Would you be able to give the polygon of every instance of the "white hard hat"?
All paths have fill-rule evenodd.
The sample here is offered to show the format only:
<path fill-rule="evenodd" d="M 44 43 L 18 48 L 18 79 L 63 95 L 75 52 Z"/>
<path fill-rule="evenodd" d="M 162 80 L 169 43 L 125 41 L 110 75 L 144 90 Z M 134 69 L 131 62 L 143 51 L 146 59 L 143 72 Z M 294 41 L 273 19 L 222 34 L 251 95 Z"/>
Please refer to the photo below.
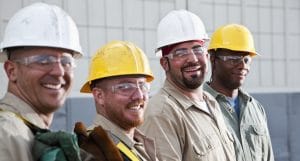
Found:
<path fill-rule="evenodd" d="M 40 3 L 35 3 L 20 10 L 12 17 L 8 23 L 5 31 L 3 40 L 0 45 L 0 61 L 4 61 L 6 58 L 5 49 L 13 47 L 35 46 L 42 47 L 51 47 L 67 49 L 73 51 L 74 57 L 76 58 L 82 56 L 82 50 L 79 39 L 79 35 L 78 30 L 75 23 L 69 15 L 59 7 L 38 2 Z"/>
<path fill-rule="evenodd" d="M 157 30 L 157 44 L 156 51 L 160 50 L 163 47 L 169 45 L 191 40 L 201 40 L 205 41 L 205 42 L 209 40 L 205 27 L 201 19 L 196 15 L 186 10 L 174 10 L 170 12 L 159 22 L 159 24 Z"/>

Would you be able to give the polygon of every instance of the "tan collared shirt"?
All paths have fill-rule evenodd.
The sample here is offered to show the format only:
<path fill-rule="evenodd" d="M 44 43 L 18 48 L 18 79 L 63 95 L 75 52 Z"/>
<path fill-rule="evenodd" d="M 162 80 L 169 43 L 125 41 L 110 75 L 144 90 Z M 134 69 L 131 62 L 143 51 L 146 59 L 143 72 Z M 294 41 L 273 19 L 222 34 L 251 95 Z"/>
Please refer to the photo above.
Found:
<path fill-rule="evenodd" d="M 150 99 L 145 115 L 146 115 L 145 122 L 141 127 L 141 129 L 146 135 L 155 139 L 158 159 L 162 161 L 235 161 L 235 155 L 232 137 L 228 131 L 224 122 L 222 114 L 218 105 L 214 98 L 208 94 L 204 92 L 204 98 L 210 111 L 209 113 L 202 107 L 201 107 L 185 96 L 167 81 L 166 81 L 162 89 Z"/>
<path fill-rule="evenodd" d="M 157 159 L 155 153 L 155 147 L 154 142 L 152 139 L 148 138 L 141 133 L 138 129 L 135 129 L 134 134 L 134 140 L 130 139 L 121 128 L 117 126 L 113 123 L 104 117 L 104 116 L 97 114 L 95 119 L 93 123 L 88 129 L 91 130 L 100 125 L 104 129 L 111 133 L 121 141 L 131 150 L 138 156 L 140 160 L 145 161 L 156 161 Z"/>
<path fill-rule="evenodd" d="M 24 123 L 20 118 L 16 117 L 17 116 L 13 113 L 17 113 L 32 123 L 41 128 L 47 128 L 43 121 L 33 109 L 27 104 L 19 98 L 11 93 L 7 93 L 0 101 L 0 109 L 4 110 L 0 112 L 0 125 L 1 123 L 0 130 L 0 161 L 33 161 L 32 153 L 31 152 L 34 136 L 30 129 Z"/>

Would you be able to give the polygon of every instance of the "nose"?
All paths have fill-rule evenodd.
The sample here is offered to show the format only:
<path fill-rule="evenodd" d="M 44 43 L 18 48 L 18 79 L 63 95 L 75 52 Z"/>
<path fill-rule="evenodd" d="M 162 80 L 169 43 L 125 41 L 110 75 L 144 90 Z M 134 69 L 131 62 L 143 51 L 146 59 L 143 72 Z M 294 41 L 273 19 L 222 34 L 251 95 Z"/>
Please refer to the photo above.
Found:
<path fill-rule="evenodd" d="M 250 64 L 248 61 L 247 63 L 245 59 L 242 59 L 237 66 L 237 68 L 246 70 L 250 70 Z"/>
<path fill-rule="evenodd" d="M 136 89 L 132 96 L 132 100 L 140 100 L 138 99 L 142 100 L 146 98 L 148 98 L 148 93 L 144 93 L 140 88 L 136 88 Z"/>
<path fill-rule="evenodd" d="M 61 63 L 60 62 L 60 61 L 57 62 L 52 64 L 52 68 L 51 73 L 53 75 L 59 76 L 63 76 L 65 71 L 65 70 Z"/>
<path fill-rule="evenodd" d="M 190 49 L 188 56 L 188 61 L 191 62 L 197 62 L 198 60 L 198 58 L 196 54 L 191 50 Z"/>

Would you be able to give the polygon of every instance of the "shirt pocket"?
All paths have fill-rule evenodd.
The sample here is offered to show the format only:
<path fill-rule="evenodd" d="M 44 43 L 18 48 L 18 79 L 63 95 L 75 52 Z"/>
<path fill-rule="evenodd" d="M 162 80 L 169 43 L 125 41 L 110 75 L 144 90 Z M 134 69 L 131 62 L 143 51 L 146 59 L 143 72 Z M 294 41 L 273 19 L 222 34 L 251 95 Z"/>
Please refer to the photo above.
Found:
<path fill-rule="evenodd" d="M 193 145 L 193 149 L 196 156 L 196 157 L 201 158 L 205 158 L 209 157 L 210 152 L 214 150 L 218 147 L 220 146 L 220 144 L 216 138 L 220 138 L 215 134 L 209 136 L 207 136 L 200 139 Z"/>
<path fill-rule="evenodd" d="M 249 146 L 250 152 L 251 150 L 252 157 L 254 157 L 256 158 L 262 155 L 263 155 L 263 148 L 266 142 L 267 136 L 266 138 L 267 132 L 263 125 L 250 125 L 249 128 L 248 138 L 247 138 Z"/>

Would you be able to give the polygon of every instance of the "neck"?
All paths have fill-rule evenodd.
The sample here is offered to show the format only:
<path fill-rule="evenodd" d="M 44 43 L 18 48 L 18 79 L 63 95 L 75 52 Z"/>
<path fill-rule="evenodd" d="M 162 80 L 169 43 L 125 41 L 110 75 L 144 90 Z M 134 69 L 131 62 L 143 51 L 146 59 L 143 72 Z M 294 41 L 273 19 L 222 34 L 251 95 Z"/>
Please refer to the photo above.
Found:
<path fill-rule="evenodd" d="M 126 130 L 125 133 L 126 137 L 127 136 L 132 140 L 134 140 L 134 132 L 135 128 L 134 128 L 130 130 Z"/>
<path fill-rule="evenodd" d="M 54 114 L 50 114 L 46 115 L 42 114 L 39 114 L 39 116 L 43 121 L 46 126 L 46 128 L 50 128 L 53 118 Z"/>
<path fill-rule="evenodd" d="M 195 89 L 190 89 L 182 87 L 181 87 L 177 85 L 171 80 L 168 81 L 175 87 L 183 94 L 193 100 L 198 101 L 203 101 L 203 92 L 202 85 Z"/>
<path fill-rule="evenodd" d="M 45 128 L 49 128 L 51 125 L 54 115 L 53 111 L 52 113 L 42 113 L 35 108 L 35 107 L 31 102 L 27 100 L 25 96 L 24 98 L 23 95 L 19 92 L 21 91 L 14 89 L 16 88 L 12 88 L 12 86 L 9 86 L 8 91 L 9 92 L 15 95 L 15 96 L 20 98 L 21 99 L 33 109 L 43 121 L 45 125 Z"/>
<path fill-rule="evenodd" d="M 223 94 L 224 95 L 228 97 L 234 98 L 238 96 L 238 89 L 230 89 L 223 86 L 219 83 L 217 83 L 214 81 L 213 80 L 210 84 L 209 83 L 210 87 L 214 89 L 216 91 Z"/>

